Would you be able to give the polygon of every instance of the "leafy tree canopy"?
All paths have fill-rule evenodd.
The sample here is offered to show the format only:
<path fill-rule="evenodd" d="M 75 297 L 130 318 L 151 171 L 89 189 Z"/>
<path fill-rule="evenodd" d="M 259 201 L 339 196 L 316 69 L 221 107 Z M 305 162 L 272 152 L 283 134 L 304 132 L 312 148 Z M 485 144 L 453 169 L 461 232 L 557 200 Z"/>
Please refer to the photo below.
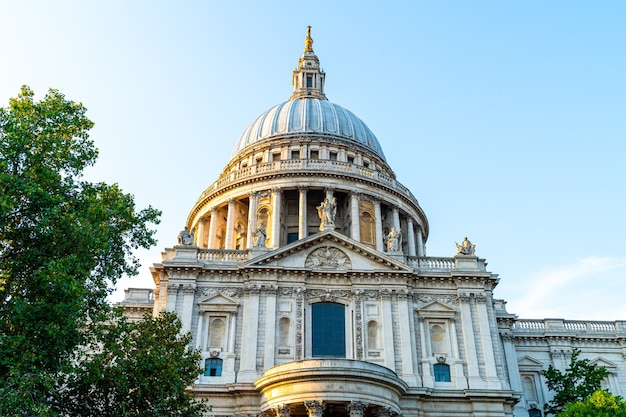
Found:
<path fill-rule="evenodd" d="M 63 415 L 79 417 L 99 416 L 104 417 L 126 416 L 131 417 L 174 416 L 189 417 L 200 416 L 207 408 L 206 404 L 195 400 L 185 392 L 203 370 L 198 367 L 201 356 L 190 348 L 191 335 L 180 335 L 181 325 L 175 313 L 164 313 L 156 318 L 146 315 L 142 321 L 134 322 L 119 317 L 111 323 L 104 323 L 94 328 L 94 337 L 78 361 L 76 371 L 67 382 L 67 388 L 62 391 L 60 403 L 68 406 L 63 411 Z"/>
<path fill-rule="evenodd" d="M 558 414 L 557 417 L 626 417 L 626 401 L 613 395 L 607 391 L 603 390 L 597 390 L 589 397 L 583 401 L 566 405 L 564 411 Z"/>
<path fill-rule="evenodd" d="M 56 392 L 61 375 L 68 375 L 72 355 L 85 341 L 87 323 L 94 323 L 106 317 L 110 309 L 105 299 L 121 275 L 135 275 L 140 262 L 131 254 L 135 248 L 148 248 L 155 243 L 150 225 L 158 223 L 160 212 L 150 207 L 136 212 L 133 195 L 126 194 L 116 185 L 87 182 L 81 179 L 83 170 L 95 162 L 98 152 L 87 134 L 94 124 L 85 116 L 86 110 L 81 104 L 68 100 L 58 91 L 51 89 L 41 101 L 35 101 L 33 92 L 27 87 L 23 87 L 18 97 L 11 99 L 8 106 L 0 109 L 0 415 L 55 415 L 51 407 L 52 393 Z"/>
<path fill-rule="evenodd" d="M 549 389 L 555 392 L 554 398 L 549 403 L 544 405 L 545 414 L 557 414 L 563 411 L 566 405 L 583 401 L 589 397 L 596 391 L 600 389 L 602 381 L 607 375 L 608 371 L 603 367 L 598 367 L 589 363 L 589 359 L 578 359 L 581 350 L 573 349 L 570 363 L 564 373 L 550 365 L 547 370 L 542 371 L 542 375 L 546 378 L 546 383 Z"/>

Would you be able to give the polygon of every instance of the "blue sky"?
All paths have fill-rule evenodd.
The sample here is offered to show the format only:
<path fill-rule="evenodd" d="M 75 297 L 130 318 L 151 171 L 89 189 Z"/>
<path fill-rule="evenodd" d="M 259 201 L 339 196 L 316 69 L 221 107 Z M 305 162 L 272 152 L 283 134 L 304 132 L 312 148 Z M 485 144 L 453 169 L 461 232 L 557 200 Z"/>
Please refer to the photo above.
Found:
<path fill-rule="evenodd" d="M 139 208 L 150 204 L 164 211 L 156 249 L 139 253 L 144 264 L 140 277 L 122 281 L 112 299 L 121 299 L 123 287 L 151 286 L 149 265 L 160 260 L 161 250 L 173 246 L 192 206 L 204 188 L 217 179 L 242 131 L 258 114 L 291 96 L 291 73 L 303 49 L 306 26 L 311 24 L 315 50 L 326 73 L 326 93 L 330 100 L 351 110 L 368 124 L 378 138 L 399 181 L 411 189 L 430 219 L 430 235 L 426 246 L 429 256 L 454 256 L 455 244 L 467 236 L 477 247 L 476 252 L 501 279 L 494 296 L 508 300 L 508 311 L 525 318 L 626 319 L 626 214 L 626 141 L 626 3 L 619 1 L 455 1 L 355 2 L 95 1 L 6 1 L 0 2 L 0 103 L 6 105 L 25 83 L 40 97 L 52 87 L 85 104 L 95 125 L 91 137 L 101 151 L 97 165 L 87 171 L 88 180 L 119 183 L 124 190 L 135 195 Z"/>

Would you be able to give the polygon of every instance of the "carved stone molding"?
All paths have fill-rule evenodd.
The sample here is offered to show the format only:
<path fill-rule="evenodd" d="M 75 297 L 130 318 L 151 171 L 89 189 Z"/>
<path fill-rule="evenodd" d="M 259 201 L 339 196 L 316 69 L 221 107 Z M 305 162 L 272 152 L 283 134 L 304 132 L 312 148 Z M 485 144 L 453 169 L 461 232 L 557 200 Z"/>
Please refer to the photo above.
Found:
<path fill-rule="evenodd" d="M 350 298 L 352 292 L 348 290 L 340 290 L 318 289 L 307 289 L 305 294 L 307 298 L 320 298 L 325 301 L 333 302 L 340 298 Z"/>
<path fill-rule="evenodd" d="M 355 316 L 356 338 L 356 346 L 357 360 L 363 360 L 363 332 L 362 309 L 362 302 L 358 294 L 355 298 Z"/>
<path fill-rule="evenodd" d="M 319 248 L 310 253 L 305 262 L 305 267 L 309 268 L 318 269 L 346 270 L 352 268 L 350 258 L 342 251 L 336 248 L 329 246 Z"/>
<path fill-rule="evenodd" d="M 390 407 L 380 407 L 376 409 L 374 413 L 376 417 L 397 417 L 400 415 L 397 411 Z"/>
<path fill-rule="evenodd" d="M 201 295 L 209 297 L 219 294 L 232 298 L 240 298 L 243 293 L 243 288 L 223 287 L 219 287 L 217 288 L 207 288 L 201 291 Z"/>

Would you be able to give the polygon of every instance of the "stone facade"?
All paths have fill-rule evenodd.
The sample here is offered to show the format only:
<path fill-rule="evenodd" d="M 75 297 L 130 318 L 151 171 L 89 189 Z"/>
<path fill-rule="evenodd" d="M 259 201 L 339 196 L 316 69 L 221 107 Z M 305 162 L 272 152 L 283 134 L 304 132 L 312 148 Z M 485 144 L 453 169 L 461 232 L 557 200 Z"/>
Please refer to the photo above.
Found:
<path fill-rule="evenodd" d="M 375 136 L 358 117 L 325 99 L 324 80 L 309 32 L 304 51 L 293 74 L 294 93 L 290 100 L 265 112 L 245 130 L 221 176 L 203 192 L 191 210 L 177 246 L 165 250 L 163 260 L 151 268 L 155 284 L 154 297 L 143 304 L 153 306 L 153 315 L 165 310 L 177 312 L 200 352 L 206 371 L 190 389 L 197 396 L 210 398 L 214 416 L 392 416 L 438 417 L 461 416 L 527 416 L 529 407 L 551 399 L 539 372 L 551 364 L 563 369 L 573 348 L 611 372 L 606 384 L 615 394 L 623 394 L 626 381 L 626 322 L 594 323 L 553 320 L 521 320 L 506 311 L 504 301 L 493 298 L 498 276 L 486 270 L 485 260 L 475 256 L 475 246 L 465 238 L 454 257 L 428 257 L 424 250 L 429 231 L 427 217 L 410 191 L 397 181 Z M 125 303 L 129 308 L 138 303 L 130 297 Z"/>

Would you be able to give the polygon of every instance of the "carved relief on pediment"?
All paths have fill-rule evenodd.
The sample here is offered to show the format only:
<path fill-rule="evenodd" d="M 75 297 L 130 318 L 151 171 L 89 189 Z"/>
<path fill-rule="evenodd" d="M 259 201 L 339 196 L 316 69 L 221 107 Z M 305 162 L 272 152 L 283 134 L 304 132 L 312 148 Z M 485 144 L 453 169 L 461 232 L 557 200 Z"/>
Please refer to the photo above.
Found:
<path fill-rule="evenodd" d="M 326 246 L 317 249 L 310 253 L 306 259 L 304 267 L 316 269 L 323 269 L 346 270 L 352 268 L 350 258 L 342 251 L 336 248 L 330 246 Z"/>

